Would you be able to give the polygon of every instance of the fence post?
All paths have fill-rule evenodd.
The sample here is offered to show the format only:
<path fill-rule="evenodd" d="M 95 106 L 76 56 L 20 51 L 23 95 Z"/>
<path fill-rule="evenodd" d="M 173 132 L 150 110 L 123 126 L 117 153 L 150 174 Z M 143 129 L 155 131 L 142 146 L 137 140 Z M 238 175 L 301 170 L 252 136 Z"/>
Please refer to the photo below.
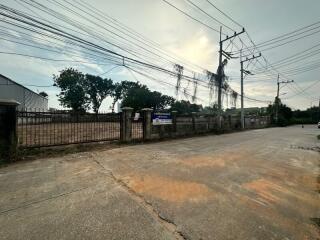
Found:
<path fill-rule="evenodd" d="M 16 107 L 20 104 L 14 100 L 0 100 L 0 163 L 3 162 L 8 162 L 13 160 L 15 153 L 17 149 L 17 135 L 16 122 L 17 118 L 16 114 Z"/>
<path fill-rule="evenodd" d="M 120 110 L 122 110 L 121 119 L 120 134 L 120 138 L 121 142 L 129 142 L 131 141 L 132 133 L 132 124 L 131 117 L 133 109 L 133 108 L 128 107 L 124 107 Z"/>
<path fill-rule="evenodd" d="M 177 131 L 177 111 L 173 111 L 171 112 L 172 120 L 172 130 L 174 133 L 175 135 Z"/>
<path fill-rule="evenodd" d="M 143 115 L 143 140 L 149 140 L 151 139 L 152 127 L 151 118 L 151 114 L 153 110 L 154 109 L 148 108 L 144 108 L 142 109 Z"/>
<path fill-rule="evenodd" d="M 192 113 L 192 128 L 195 133 L 196 131 L 196 112 L 192 112 L 191 115 Z"/>

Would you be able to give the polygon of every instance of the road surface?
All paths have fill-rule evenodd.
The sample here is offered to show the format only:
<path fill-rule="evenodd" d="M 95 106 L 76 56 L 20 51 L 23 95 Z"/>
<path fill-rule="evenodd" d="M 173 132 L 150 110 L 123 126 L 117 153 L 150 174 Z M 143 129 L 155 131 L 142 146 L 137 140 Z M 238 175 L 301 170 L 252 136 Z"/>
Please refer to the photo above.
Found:
<path fill-rule="evenodd" d="M 74 154 L 58 157 L 14 164 L 0 169 L 0 239 L 156 239 L 320 239 L 319 225 L 320 211 L 319 185 L 320 157 L 320 142 L 316 137 L 320 132 L 315 126 L 273 128 L 214 136 L 207 136 L 128 146 L 109 150 Z"/>

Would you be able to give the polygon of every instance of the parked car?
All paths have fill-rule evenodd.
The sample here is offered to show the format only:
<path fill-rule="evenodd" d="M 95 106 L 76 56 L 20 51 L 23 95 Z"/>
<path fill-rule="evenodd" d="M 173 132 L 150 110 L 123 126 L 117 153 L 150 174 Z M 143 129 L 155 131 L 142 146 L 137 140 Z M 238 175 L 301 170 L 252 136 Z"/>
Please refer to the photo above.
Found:
<path fill-rule="evenodd" d="M 320 130 L 320 120 L 318 123 L 318 127 Z"/>

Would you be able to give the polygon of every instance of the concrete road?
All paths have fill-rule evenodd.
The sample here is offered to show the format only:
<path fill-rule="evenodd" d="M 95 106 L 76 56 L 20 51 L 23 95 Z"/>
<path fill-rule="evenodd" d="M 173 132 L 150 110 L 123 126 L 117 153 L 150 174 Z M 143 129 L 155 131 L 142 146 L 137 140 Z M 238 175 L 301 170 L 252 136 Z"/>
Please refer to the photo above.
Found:
<path fill-rule="evenodd" d="M 201 137 L 132 146 L 103 151 L 74 154 L 60 158 L 42 159 L 31 162 L 19 163 L 0 169 L 0 239 L 6 239 L 304 239 L 320 239 L 319 225 L 320 211 L 320 172 L 320 141 L 316 138 L 320 131 L 313 126 L 308 126 L 303 129 L 298 127 L 274 128 L 222 135 Z"/>

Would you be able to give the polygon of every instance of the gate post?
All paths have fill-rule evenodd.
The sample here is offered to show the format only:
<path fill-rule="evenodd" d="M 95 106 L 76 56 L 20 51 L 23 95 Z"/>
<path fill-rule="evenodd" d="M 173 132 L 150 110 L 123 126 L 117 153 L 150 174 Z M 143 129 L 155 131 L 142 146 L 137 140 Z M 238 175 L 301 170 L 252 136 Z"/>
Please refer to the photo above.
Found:
<path fill-rule="evenodd" d="M 232 129 L 231 122 L 231 115 L 228 115 L 228 127 L 230 131 Z"/>
<path fill-rule="evenodd" d="M 20 103 L 14 100 L 0 100 L 0 163 L 3 162 L 8 162 L 12 161 L 16 152 L 17 148 L 17 138 L 16 121 L 17 117 L 16 114 L 16 108 Z"/>
<path fill-rule="evenodd" d="M 171 111 L 172 119 L 172 126 L 174 134 L 176 134 L 177 130 L 177 113 L 179 112 L 175 111 Z"/>
<path fill-rule="evenodd" d="M 142 109 L 143 115 L 143 140 L 149 140 L 151 139 L 152 129 L 151 118 L 151 114 L 153 110 L 154 109 L 148 108 L 144 108 Z"/>
<path fill-rule="evenodd" d="M 192 128 L 195 133 L 196 131 L 196 114 L 198 113 L 195 112 L 190 113 L 192 114 Z"/>
<path fill-rule="evenodd" d="M 132 131 L 132 126 L 131 117 L 133 109 L 133 108 L 128 107 L 124 107 L 120 110 L 122 110 L 121 118 L 120 133 L 120 138 L 121 142 L 129 142 L 131 141 Z"/>

